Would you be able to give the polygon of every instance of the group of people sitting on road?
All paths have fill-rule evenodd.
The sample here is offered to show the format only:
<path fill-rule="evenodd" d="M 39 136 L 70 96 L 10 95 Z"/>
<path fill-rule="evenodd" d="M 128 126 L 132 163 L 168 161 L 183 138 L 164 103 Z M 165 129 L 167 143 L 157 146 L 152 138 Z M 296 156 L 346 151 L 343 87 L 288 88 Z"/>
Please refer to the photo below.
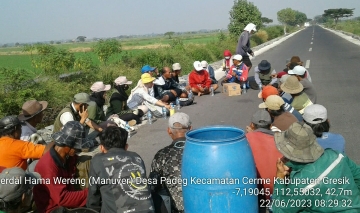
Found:
<path fill-rule="evenodd" d="M 147 120 L 149 112 L 156 117 L 163 117 L 163 109 L 170 110 L 171 104 L 179 100 L 183 106 L 192 104 L 194 98 L 192 94 L 200 96 L 208 94 L 219 88 L 213 68 L 205 61 L 194 61 L 194 69 L 189 75 L 187 85 L 180 81 L 181 67 L 179 63 L 173 64 L 172 69 L 165 67 L 159 70 L 146 64 L 141 70 L 141 78 L 128 96 L 127 91 L 133 83 L 124 76 L 120 76 L 114 80 L 113 89 L 102 82 L 96 82 L 90 87 L 91 93 L 81 93 L 75 94 L 72 101 L 56 116 L 51 142 L 45 144 L 37 133 L 36 127 L 42 120 L 44 112 L 49 104 L 45 101 L 30 100 L 24 103 L 20 115 L 6 116 L 0 120 L 0 211 L 11 212 L 21 212 L 31 209 L 33 200 L 38 212 L 62 212 L 73 208 L 87 207 L 83 212 L 184 212 L 181 182 L 162 181 L 181 176 L 181 164 L 183 149 L 186 142 L 185 134 L 192 129 L 192 123 L 189 116 L 182 112 L 177 112 L 169 117 L 166 131 L 173 142 L 157 152 L 152 162 L 149 176 L 146 175 L 146 168 L 141 156 L 134 152 L 128 151 L 128 138 L 135 126 Z M 345 141 L 342 135 L 331 133 L 327 109 L 323 106 L 317 103 L 317 96 L 309 72 L 303 66 L 299 57 L 295 56 L 290 59 L 283 71 L 277 73 L 267 60 L 262 60 L 254 69 L 254 78 L 248 78 L 251 67 L 248 59 L 239 54 L 232 55 L 230 51 L 225 50 L 222 70 L 226 71 L 222 83 L 238 83 L 245 89 L 251 88 L 259 91 L 258 96 L 260 100 L 259 109 L 250 119 L 250 125 L 246 127 L 246 136 L 253 154 L 258 177 L 273 180 L 258 187 L 268 193 L 259 195 L 259 200 L 274 201 L 304 200 L 310 204 L 293 206 L 273 205 L 273 212 L 287 212 L 316 211 L 321 212 L 360 211 L 360 168 L 345 155 Z M 325 205 L 319 209 L 319 199 L 326 201 L 335 199 L 331 193 L 326 193 L 330 188 L 337 189 L 352 190 L 351 194 L 341 194 L 336 198 L 342 205 L 331 206 Z M 285 196 L 287 191 L 294 193 L 299 188 L 319 192 L 322 198 L 303 193 L 292 196 Z M 307 178 L 319 181 L 299 184 L 284 181 Z M 330 183 L 320 182 L 327 178 L 334 179 L 348 178 L 346 182 Z M 171 198 L 170 211 L 163 200 L 164 193 Z M 145 183 L 136 179 L 146 179 L 159 180 L 152 183 Z M 260 211 L 266 211 L 266 204 L 260 202 Z M 105 107 L 107 94 L 110 93 L 107 108 Z M 18 180 L 10 183 L 3 181 Z"/>

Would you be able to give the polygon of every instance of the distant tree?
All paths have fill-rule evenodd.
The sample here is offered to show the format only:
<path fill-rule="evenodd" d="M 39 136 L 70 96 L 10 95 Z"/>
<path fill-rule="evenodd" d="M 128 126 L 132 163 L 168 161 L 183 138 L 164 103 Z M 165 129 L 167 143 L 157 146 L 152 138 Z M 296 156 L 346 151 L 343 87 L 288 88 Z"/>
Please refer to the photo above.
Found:
<path fill-rule="evenodd" d="M 61 42 L 59 41 L 57 41 L 56 44 L 61 44 Z"/>
<path fill-rule="evenodd" d="M 2 47 L 4 47 L 4 48 L 9 46 L 7 45 L 9 44 L 3 44 Z"/>
<path fill-rule="evenodd" d="M 285 8 L 287 9 L 283 9 L 277 12 L 277 17 L 279 22 L 283 24 L 284 28 L 284 34 L 286 34 L 286 26 L 289 25 L 290 25 L 295 22 L 296 18 L 296 12 L 290 8 Z"/>
<path fill-rule="evenodd" d="M 324 14 L 323 15 L 324 17 L 328 17 L 333 19 L 335 23 L 335 28 L 337 24 L 337 23 L 340 18 L 350 17 L 353 16 L 353 13 L 355 9 L 337 8 L 339 9 L 332 9 L 324 10 Z"/>
<path fill-rule="evenodd" d="M 220 42 L 226 40 L 226 36 L 225 35 L 221 30 L 218 35 L 218 39 Z"/>
<path fill-rule="evenodd" d="M 327 17 L 326 17 L 322 15 L 318 15 L 314 17 L 314 22 L 319 23 L 325 23 L 331 18 Z"/>
<path fill-rule="evenodd" d="M 168 36 L 169 39 L 171 39 L 171 35 L 172 36 L 176 33 L 174 32 L 167 32 L 163 35 L 166 36 Z"/>
<path fill-rule="evenodd" d="M 21 43 L 17 42 L 15 44 L 16 47 L 20 46 L 20 44 Z"/>
<path fill-rule="evenodd" d="M 292 25 L 290 26 L 302 25 L 306 22 L 307 18 L 306 14 L 298 11 L 295 11 L 295 21 L 289 25 Z"/>
<path fill-rule="evenodd" d="M 99 40 L 93 47 L 94 52 L 98 55 L 99 60 L 105 64 L 106 64 L 108 60 L 110 57 L 111 56 L 118 53 L 121 53 L 121 45 L 119 41 L 114 39 L 111 39 L 107 40 Z"/>
<path fill-rule="evenodd" d="M 236 38 L 242 33 L 244 29 L 247 24 L 251 23 L 255 24 L 258 28 L 260 28 L 262 23 L 261 19 L 261 15 L 262 15 L 258 8 L 251 2 L 249 2 L 246 0 L 235 0 L 232 8 L 229 13 L 230 13 L 230 22 L 228 26 L 228 29 L 231 36 Z"/>
<path fill-rule="evenodd" d="M 86 37 L 84 36 L 78 36 L 76 39 L 76 41 L 81 42 L 85 42 Z"/>
<path fill-rule="evenodd" d="M 54 41 L 50 41 L 50 44 L 54 44 Z"/>
<path fill-rule="evenodd" d="M 309 19 L 309 17 L 306 21 L 306 22 L 310 22 L 314 20 L 313 19 Z"/>
<path fill-rule="evenodd" d="M 268 24 L 273 22 L 273 20 L 266 17 L 261 17 L 261 20 L 263 24 Z"/>

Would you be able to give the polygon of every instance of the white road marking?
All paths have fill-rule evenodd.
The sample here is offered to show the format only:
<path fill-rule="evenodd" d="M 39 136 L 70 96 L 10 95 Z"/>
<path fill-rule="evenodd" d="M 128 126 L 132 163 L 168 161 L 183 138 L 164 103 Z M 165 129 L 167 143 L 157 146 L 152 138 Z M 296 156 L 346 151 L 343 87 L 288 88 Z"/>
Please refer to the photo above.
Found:
<path fill-rule="evenodd" d="M 310 48 L 309 51 L 312 51 L 312 48 Z"/>
<path fill-rule="evenodd" d="M 307 70 L 310 66 L 310 60 L 307 60 L 305 66 L 305 67 Z"/>
<path fill-rule="evenodd" d="M 313 41 L 313 38 L 312 39 Z"/>
<path fill-rule="evenodd" d="M 313 42 L 310 43 L 313 44 Z"/>

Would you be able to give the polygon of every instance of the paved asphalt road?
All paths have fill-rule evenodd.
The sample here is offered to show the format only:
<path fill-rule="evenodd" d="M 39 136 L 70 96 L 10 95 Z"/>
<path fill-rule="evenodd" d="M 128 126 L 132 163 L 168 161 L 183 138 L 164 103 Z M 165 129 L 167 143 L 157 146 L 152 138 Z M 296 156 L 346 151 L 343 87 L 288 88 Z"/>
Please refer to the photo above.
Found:
<path fill-rule="evenodd" d="M 360 109 L 360 93 L 356 90 L 359 88 L 360 78 L 359 63 L 360 59 L 360 46 L 357 46 L 338 36 L 318 26 L 311 26 L 298 33 L 277 46 L 258 56 L 252 61 L 254 66 L 264 59 L 268 60 L 276 71 L 281 71 L 285 66 L 286 59 L 290 58 L 294 55 L 299 55 L 305 66 L 307 60 L 311 60 L 308 69 L 311 75 L 313 83 L 317 91 L 318 99 L 318 103 L 324 105 L 328 110 L 328 114 L 331 125 L 331 131 L 342 134 L 346 141 L 346 154 L 352 159 L 360 164 L 360 155 L 356 155 L 359 150 L 357 145 L 360 134 L 359 128 L 356 125 L 360 119 L 360 115 L 356 112 Z M 196 97 L 196 104 L 182 108 L 180 111 L 187 113 L 190 117 L 193 124 L 193 128 L 197 128 L 210 125 L 229 125 L 238 127 L 244 129 L 249 124 L 252 115 L 258 108 L 258 104 L 262 102 L 257 97 L 258 91 L 248 89 L 248 93 L 240 96 L 228 97 L 221 93 L 221 86 L 214 97 L 210 96 Z M 171 140 L 167 133 L 167 120 L 162 119 L 158 119 L 154 124 L 141 126 L 137 133 L 129 141 L 129 150 L 137 152 L 143 159 L 146 165 L 147 173 L 149 173 L 152 159 L 158 150 L 170 144 Z M 250 77 L 254 75 L 252 67 Z"/>

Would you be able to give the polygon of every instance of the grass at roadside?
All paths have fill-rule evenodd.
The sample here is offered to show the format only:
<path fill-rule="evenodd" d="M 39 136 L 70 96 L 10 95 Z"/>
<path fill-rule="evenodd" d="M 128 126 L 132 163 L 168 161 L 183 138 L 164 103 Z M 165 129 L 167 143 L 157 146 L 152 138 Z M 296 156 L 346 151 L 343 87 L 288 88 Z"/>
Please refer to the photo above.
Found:
<path fill-rule="evenodd" d="M 344 21 L 340 21 L 336 26 L 336 30 L 340 30 L 351 33 L 356 35 L 360 35 L 360 20 L 346 20 Z M 335 29 L 335 27 L 334 23 L 327 23 L 326 26 Z"/>

